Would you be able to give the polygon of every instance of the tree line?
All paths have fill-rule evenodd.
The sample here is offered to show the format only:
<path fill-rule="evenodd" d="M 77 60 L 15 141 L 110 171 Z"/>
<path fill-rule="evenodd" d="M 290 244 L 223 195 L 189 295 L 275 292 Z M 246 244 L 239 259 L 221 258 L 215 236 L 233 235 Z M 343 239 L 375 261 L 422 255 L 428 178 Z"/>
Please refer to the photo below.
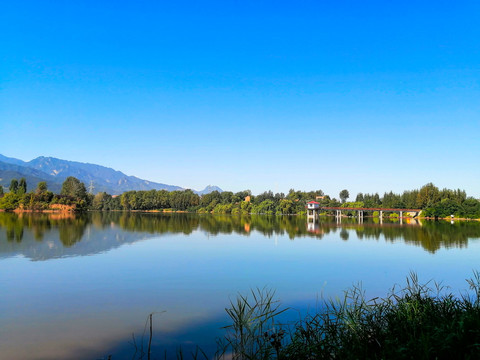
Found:
<path fill-rule="evenodd" d="M 17 209 L 38 211 L 45 210 L 49 210 L 54 205 L 64 205 L 76 210 L 88 210 L 90 207 L 90 196 L 87 192 L 84 184 L 79 180 L 74 177 L 69 177 L 63 182 L 60 194 L 55 194 L 49 190 L 45 181 L 39 182 L 35 190 L 27 192 L 27 183 L 25 178 L 18 179 L 12 179 L 9 188 L 9 192 L 5 193 L 3 187 L 0 185 L 0 209 L 7 210 L 13 210 Z"/>
<path fill-rule="evenodd" d="M 191 190 L 175 191 L 159 190 L 137 191 L 129 191 L 113 196 L 102 191 L 94 195 L 88 193 L 84 184 L 74 177 L 69 177 L 63 182 L 60 194 L 55 194 L 48 190 L 46 182 L 39 182 L 35 190 L 28 192 L 25 178 L 12 180 L 7 193 L 0 185 L 0 209 L 9 210 L 19 209 L 36 210 L 47 210 L 54 204 L 68 205 L 77 210 L 98 210 L 102 211 L 117 210 L 137 210 L 144 211 L 159 210 L 241 215 L 252 214 L 281 215 L 303 215 L 308 201 L 315 200 L 323 207 L 387 208 L 421 209 L 425 217 L 446 217 L 451 216 L 467 218 L 480 218 L 480 201 L 472 197 L 468 197 L 464 190 L 439 189 L 434 184 L 429 183 L 416 190 L 407 190 L 400 194 L 392 192 L 384 193 L 382 197 L 377 193 L 358 193 L 353 202 L 347 202 L 350 196 L 348 189 L 340 191 L 338 200 L 327 195 L 321 190 L 305 192 L 292 189 L 286 194 L 267 191 L 254 196 L 249 189 L 234 193 L 229 191 L 221 192 L 216 191 L 200 196 Z"/>

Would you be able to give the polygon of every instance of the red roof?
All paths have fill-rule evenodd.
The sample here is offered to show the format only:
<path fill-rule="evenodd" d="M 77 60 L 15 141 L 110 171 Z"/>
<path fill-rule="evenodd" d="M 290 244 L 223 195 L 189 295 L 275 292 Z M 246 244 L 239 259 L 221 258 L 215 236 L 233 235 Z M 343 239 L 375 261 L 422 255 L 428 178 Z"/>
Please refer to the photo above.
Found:
<path fill-rule="evenodd" d="M 320 204 L 320 203 L 315 201 L 312 201 L 308 202 L 308 204 Z"/>

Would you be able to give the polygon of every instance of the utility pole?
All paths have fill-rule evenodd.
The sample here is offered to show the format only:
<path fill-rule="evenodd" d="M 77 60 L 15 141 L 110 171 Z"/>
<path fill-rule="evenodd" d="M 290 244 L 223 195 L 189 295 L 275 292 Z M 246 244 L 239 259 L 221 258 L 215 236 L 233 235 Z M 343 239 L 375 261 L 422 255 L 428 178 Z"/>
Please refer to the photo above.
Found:
<path fill-rule="evenodd" d="M 94 188 L 93 182 L 91 179 L 90 184 L 88 188 L 89 190 L 90 195 L 91 194 L 93 194 Z"/>

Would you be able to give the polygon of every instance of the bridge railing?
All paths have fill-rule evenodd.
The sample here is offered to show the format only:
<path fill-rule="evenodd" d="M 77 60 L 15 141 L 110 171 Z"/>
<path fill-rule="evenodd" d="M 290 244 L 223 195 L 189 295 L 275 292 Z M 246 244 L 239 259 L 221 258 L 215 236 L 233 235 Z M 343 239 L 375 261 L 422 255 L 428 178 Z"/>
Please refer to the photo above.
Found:
<path fill-rule="evenodd" d="M 319 207 L 319 209 L 326 210 L 344 210 L 365 211 L 392 211 L 396 212 L 400 211 L 405 212 L 419 212 L 422 210 L 420 209 L 412 209 L 392 208 L 364 208 L 344 207 Z"/>

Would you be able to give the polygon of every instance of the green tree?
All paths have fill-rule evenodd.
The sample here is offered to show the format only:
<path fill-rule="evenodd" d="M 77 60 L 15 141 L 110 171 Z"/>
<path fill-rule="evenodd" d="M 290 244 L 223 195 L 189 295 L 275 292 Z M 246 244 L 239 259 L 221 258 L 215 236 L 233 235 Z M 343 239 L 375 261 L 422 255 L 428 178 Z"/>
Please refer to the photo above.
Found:
<path fill-rule="evenodd" d="M 245 215 L 250 213 L 252 209 L 252 204 L 251 202 L 243 201 L 240 205 L 241 210 L 240 211 L 242 215 Z"/>
<path fill-rule="evenodd" d="M 382 198 L 382 203 L 384 208 L 404 208 L 404 205 L 402 201 L 401 195 L 396 194 L 391 191 L 388 193 L 384 193 L 383 200 Z"/>
<path fill-rule="evenodd" d="M 232 202 L 233 196 L 234 194 L 232 192 L 228 191 L 225 191 L 220 194 L 221 196 L 221 200 L 222 204 L 230 204 Z"/>
<path fill-rule="evenodd" d="M 362 202 L 364 201 L 364 197 L 363 192 L 362 194 L 361 192 L 357 194 L 356 199 L 355 201 L 358 202 Z"/>
<path fill-rule="evenodd" d="M 20 198 L 18 195 L 13 192 L 9 192 L 2 197 L 0 199 L 0 209 L 9 210 L 13 210 L 17 208 L 19 204 Z"/>
<path fill-rule="evenodd" d="M 401 200 L 405 207 L 409 209 L 415 209 L 420 207 L 417 202 L 418 192 L 420 191 L 416 190 L 411 190 L 413 191 L 404 191 L 401 197 Z"/>
<path fill-rule="evenodd" d="M 281 199 L 279 203 L 278 209 L 277 211 L 282 214 L 292 214 L 294 211 L 294 205 L 292 200 L 285 199 Z"/>
<path fill-rule="evenodd" d="M 251 196 L 252 194 L 250 190 L 243 190 L 245 191 L 241 191 L 234 194 L 234 197 L 233 197 L 236 202 L 240 202 L 244 201 L 247 196 Z"/>
<path fill-rule="evenodd" d="M 202 207 L 206 207 L 210 205 L 212 203 L 214 203 L 213 207 L 214 206 L 218 203 L 221 203 L 222 199 L 221 193 L 220 193 L 217 191 L 210 192 L 212 193 L 202 195 L 200 202 L 200 204 Z"/>
<path fill-rule="evenodd" d="M 104 192 L 98 192 L 94 197 L 92 203 L 92 209 L 97 210 L 111 210 L 111 202 L 112 196 Z"/>
<path fill-rule="evenodd" d="M 61 191 L 61 195 L 64 195 L 72 197 L 77 199 L 78 200 L 86 200 L 87 198 L 87 192 L 85 186 L 81 181 L 74 177 L 69 176 L 64 182 L 63 182 Z"/>
<path fill-rule="evenodd" d="M 256 196 L 255 197 L 253 202 L 257 205 L 261 203 L 266 200 L 271 200 L 273 204 L 274 203 L 275 197 L 272 191 L 270 190 L 271 191 L 266 191 Z"/>
<path fill-rule="evenodd" d="M 14 179 L 11 180 L 9 189 L 10 193 L 16 194 L 18 191 L 18 180 L 14 178 Z"/>
<path fill-rule="evenodd" d="M 2 187 L 0 184 L 0 197 L 3 197 L 4 193 L 3 185 Z"/>
<path fill-rule="evenodd" d="M 40 194 L 44 193 L 48 190 L 47 183 L 44 181 L 37 183 L 37 187 L 35 192 L 36 194 Z"/>
<path fill-rule="evenodd" d="M 26 179 L 23 177 L 22 177 L 19 182 L 17 194 L 22 195 L 26 193 L 27 191 L 27 186 Z"/>
<path fill-rule="evenodd" d="M 346 203 L 345 202 L 349 197 L 349 193 L 347 189 L 343 189 L 345 190 L 340 191 L 339 196 L 342 202 L 342 203 Z"/>
<path fill-rule="evenodd" d="M 462 210 L 463 216 L 467 217 L 468 218 L 480 218 L 480 201 L 477 200 L 473 198 L 468 198 L 463 202 L 462 206 Z"/>
<path fill-rule="evenodd" d="M 263 201 L 260 204 L 254 205 L 252 209 L 252 213 L 259 214 L 263 214 L 270 215 L 274 214 L 275 209 L 275 205 L 273 200 L 268 199 Z"/>
<path fill-rule="evenodd" d="M 433 206 L 436 202 L 440 201 L 440 193 L 438 188 L 432 183 L 428 183 L 421 188 L 417 196 L 417 203 L 421 208 L 425 208 Z"/>
<path fill-rule="evenodd" d="M 169 196 L 169 192 L 165 190 L 161 190 L 156 192 L 155 200 L 155 204 L 156 202 L 158 208 L 163 209 L 169 208 L 170 206 L 169 200 L 170 200 Z"/>
<path fill-rule="evenodd" d="M 140 198 L 136 191 L 127 191 L 122 194 L 121 197 L 120 201 L 122 206 L 124 210 L 137 210 L 141 199 Z"/>

